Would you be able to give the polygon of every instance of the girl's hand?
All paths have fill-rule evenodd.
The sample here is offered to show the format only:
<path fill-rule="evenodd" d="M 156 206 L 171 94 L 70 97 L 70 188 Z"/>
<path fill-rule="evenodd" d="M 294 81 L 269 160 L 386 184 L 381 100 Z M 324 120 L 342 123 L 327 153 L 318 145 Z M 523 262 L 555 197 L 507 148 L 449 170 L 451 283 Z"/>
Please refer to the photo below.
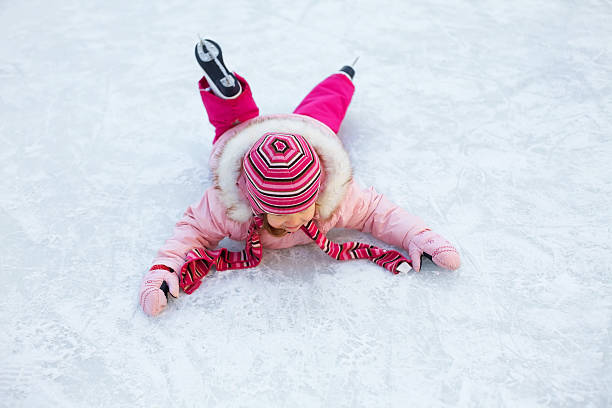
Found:
<path fill-rule="evenodd" d="M 163 311 L 167 304 L 167 300 L 166 295 L 161 288 L 164 282 L 168 285 L 169 292 L 173 297 L 177 298 L 179 294 L 179 282 L 176 274 L 167 270 L 157 269 L 148 272 L 144 277 L 140 289 L 139 301 L 145 313 L 150 316 L 156 316 Z"/>
<path fill-rule="evenodd" d="M 460 257 L 454 246 L 440 235 L 430 230 L 425 230 L 415 236 L 410 242 L 408 248 L 409 255 L 412 261 L 412 267 L 418 272 L 421 266 L 421 257 L 424 253 L 430 255 L 434 263 L 444 268 L 452 270 L 459 268 L 460 264 Z"/>

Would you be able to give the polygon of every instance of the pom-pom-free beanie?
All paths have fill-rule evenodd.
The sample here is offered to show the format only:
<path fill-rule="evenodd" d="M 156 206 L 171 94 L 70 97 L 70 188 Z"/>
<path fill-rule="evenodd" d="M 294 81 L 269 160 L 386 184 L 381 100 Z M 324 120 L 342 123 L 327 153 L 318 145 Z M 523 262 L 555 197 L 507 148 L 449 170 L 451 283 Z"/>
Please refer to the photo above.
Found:
<path fill-rule="evenodd" d="M 255 214 L 267 213 L 278 214 L 291 214 L 301 212 L 315 203 L 318 196 L 321 180 L 321 166 L 319 158 L 312 146 L 301 135 L 284 133 L 266 133 L 258 140 L 244 156 L 243 165 L 247 181 L 248 199 Z"/>

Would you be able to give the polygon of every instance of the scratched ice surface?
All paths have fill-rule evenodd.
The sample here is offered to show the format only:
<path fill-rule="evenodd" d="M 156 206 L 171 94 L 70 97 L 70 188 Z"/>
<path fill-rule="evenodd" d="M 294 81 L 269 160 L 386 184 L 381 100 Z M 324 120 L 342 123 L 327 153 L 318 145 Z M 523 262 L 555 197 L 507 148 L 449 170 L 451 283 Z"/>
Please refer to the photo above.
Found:
<path fill-rule="evenodd" d="M 610 227 L 612 219 L 612 3 L 601 1 L 460 1 L 254 2 L 37 1 L 1 3 L 0 9 L 0 203 L 2 296 L 0 300 L 0 407 L 210 406 L 260 407 L 541 406 L 603 407 L 612 404 L 612 307 Z M 195 87 L 200 73 L 191 52 L 198 32 L 222 43 L 228 65 L 248 77 L 262 113 L 289 112 L 318 80 L 358 56 L 355 98 L 340 133 L 353 160 L 355 177 L 428 221 L 431 227 L 457 244 L 464 262 L 459 272 L 442 271 L 427 261 L 423 271 L 398 277 L 364 261 L 335 263 L 313 246 L 266 252 L 260 268 L 212 274 L 194 295 L 179 297 L 160 318 L 147 318 L 136 304 L 139 284 L 154 255 L 188 204 L 196 201 L 211 182 L 206 163 L 212 134 Z M 358 232 L 337 230 L 330 235 L 338 240 L 376 241 Z"/>

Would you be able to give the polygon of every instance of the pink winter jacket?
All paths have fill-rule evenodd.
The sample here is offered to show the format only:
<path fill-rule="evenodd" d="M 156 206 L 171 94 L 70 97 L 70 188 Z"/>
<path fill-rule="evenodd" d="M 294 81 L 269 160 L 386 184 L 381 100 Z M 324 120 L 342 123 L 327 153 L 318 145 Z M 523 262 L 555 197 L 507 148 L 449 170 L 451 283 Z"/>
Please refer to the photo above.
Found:
<path fill-rule="evenodd" d="M 214 185 L 207 189 L 199 203 L 189 207 L 176 225 L 173 235 L 160 249 L 154 263 L 168 266 L 179 272 L 185 260 L 186 253 L 196 246 L 214 249 L 223 238 L 227 237 L 237 241 L 246 240 L 252 212 L 244 193 L 244 175 L 241 168 L 242 158 L 251 145 L 265 133 L 273 131 L 278 132 L 298 133 L 307 139 L 319 155 L 323 169 L 323 177 L 318 202 L 319 206 L 314 218 L 322 232 L 326 233 L 333 228 L 348 228 L 370 233 L 375 237 L 391 245 L 408 250 L 408 244 L 413 237 L 427 228 L 424 222 L 391 202 L 372 188 L 363 189 L 353 181 L 348 155 L 334 132 L 324 124 L 308 116 L 290 114 L 282 115 L 259 116 L 235 127 L 224 133 L 214 145 L 210 156 L 209 165 L 214 175 Z M 300 230 L 282 237 L 275 237 L 262 230 L 261 239 L 263 249 L 285 248 L 314 242 Z"/>

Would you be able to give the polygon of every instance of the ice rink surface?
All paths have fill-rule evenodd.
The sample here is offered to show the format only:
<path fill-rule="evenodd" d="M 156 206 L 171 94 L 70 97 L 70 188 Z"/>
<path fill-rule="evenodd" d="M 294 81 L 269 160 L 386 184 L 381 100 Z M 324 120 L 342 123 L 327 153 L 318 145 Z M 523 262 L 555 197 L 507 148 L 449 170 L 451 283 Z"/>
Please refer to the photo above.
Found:
<path fill-rule="evenodd" d="M 611 283 L 612 159 L 612 3 L 601 1 L 426 1 L 194 2 L 178 1 L 29 1 L 0 3 L 0 203 L 2 296 L 0 300 L 0 406 L 13 407 L 572 407 L 604 407 L 612 405 L 612 287 Z M 229 67 L 248 77 L 262 113 L 289 112 L 318 81 L 358 56 L 355 96 L 340 133 L 352 159 L 355 177 L 419 216 L 459 247 L 464 265 L 456 272 L 443 271 L 427 260 L 422 272 L 396 276 L 366 261 L 334 262 L 313 245 L 266 252 L 260 268 L 211 274 L 193 295 L 181 295 L 159 318 L 147 318 L 136 302 L 141 278 L 184 210 L 212 183 L 207 164 L 212 134 L 195 84 L 201 75 L 192 53 L 198 32 L 221 43 Z M 357 231 L 336 230 L 331 238 L 383 244 Z M 243 243 L 222 242 L 235 250 Z"/>

